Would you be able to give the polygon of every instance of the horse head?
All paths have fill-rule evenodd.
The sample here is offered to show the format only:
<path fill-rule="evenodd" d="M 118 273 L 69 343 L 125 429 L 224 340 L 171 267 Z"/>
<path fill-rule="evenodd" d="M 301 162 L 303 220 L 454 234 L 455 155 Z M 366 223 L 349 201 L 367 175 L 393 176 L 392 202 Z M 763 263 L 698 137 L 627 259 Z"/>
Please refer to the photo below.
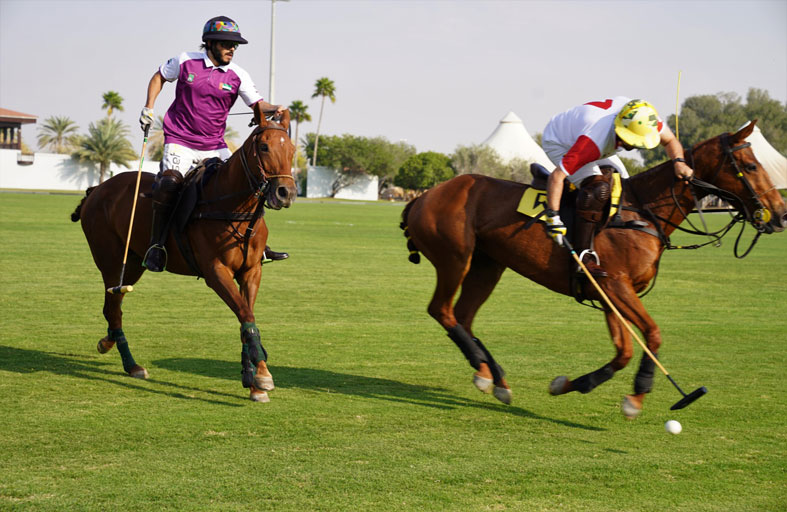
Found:
<path fill-rule="evenodd" d="M 710 180 L 711 184 L 731 194 L 733 200 L 749 222 L 760 232 L 770 233 L 782 231 L 787 227 L 787 207 L 781 195 L 775 188 L 767 172 L 756 158 L 746 138 L 750 136 L 754 128 L 756 119 L 733 134 L 725 134 L 706 142 L 717 142 L 721 147 L 705 153 L 701 149 L 702 144 L 697 146 L 694 151 L 695 169 L 713 169 L 716 175 Z"/>
<path fill-rule="evenodd" d="M 295 148 L 289 136 L 290 120 L 289 110 L 285 110 L 280 116 L 271 119 L 255 116 L 258 125 L 244 144 L 244 150 L 249 152 L 248 157 L 261 184 L 261 188 L 267 206 L 272 209 L 278 209 L 290 207 L 297 195 L 297 191 L 292 173 L 292 164 Z"/>

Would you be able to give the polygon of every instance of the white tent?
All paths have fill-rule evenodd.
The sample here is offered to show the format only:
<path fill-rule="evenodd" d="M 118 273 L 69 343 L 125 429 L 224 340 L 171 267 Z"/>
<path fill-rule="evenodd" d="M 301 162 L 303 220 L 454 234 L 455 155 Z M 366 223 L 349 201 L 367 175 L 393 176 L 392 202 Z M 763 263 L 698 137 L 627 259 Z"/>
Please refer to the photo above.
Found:
<path fill-rule="evenodd" d="M 528 133 L 521 119 L 514 112 L 509 112 L 500 122 L 494 131 L 482 144 L 495 149 L 505 163 L 515 159 L 522 159 L 531 163 L 536 162 L 551 170 L 555 167 L 541 148 Z"/>
<path fill-rule="evenodd" d="M 750 136 L 746 139 L 751 145 L 756 158 L 768 173 L 774 185 L 777 189 L 787 189 L 787 158 L 776 150 L 765 138 L 762 134 L 759 126 L 755 125 L 754 130 Z M 749 125 L 748 121 L 744 126 Z"/>

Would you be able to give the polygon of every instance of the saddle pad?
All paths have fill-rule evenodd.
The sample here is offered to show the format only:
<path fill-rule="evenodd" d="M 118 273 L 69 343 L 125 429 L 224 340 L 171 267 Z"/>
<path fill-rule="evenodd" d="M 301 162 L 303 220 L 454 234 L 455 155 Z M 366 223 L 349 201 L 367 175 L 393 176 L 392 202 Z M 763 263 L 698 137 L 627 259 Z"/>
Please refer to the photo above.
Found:
<path fill-rule="evenodd" d="M 547 194 L 545 190 L 541 190 L 530 187 L 525 190 L 516 211 L 533 218 L 537 217 L 546 207 Z"/>

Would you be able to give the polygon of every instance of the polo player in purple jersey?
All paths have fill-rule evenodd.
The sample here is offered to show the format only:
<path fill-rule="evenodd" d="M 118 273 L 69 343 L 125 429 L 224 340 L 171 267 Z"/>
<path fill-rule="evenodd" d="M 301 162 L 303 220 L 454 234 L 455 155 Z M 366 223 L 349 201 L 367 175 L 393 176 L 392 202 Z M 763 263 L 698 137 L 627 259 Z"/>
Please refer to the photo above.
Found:
<path fill-rule="evenodd" d="M 219 16 L 208 20 L 203 29 L 201 52 L 184 52 L 163 64 L 152 77 L 148 86 L 146 104 L 140 115 L 140 123 L 143 130 L 154 122 L 154 103 L 166 82 L 177 81 L 175 99 L 165 115 L 163 123 L 164 151 L 160 171 L 156 177 L 153 192 L 153 219 L 150 246 L 144 257 L 143 266 L 154 273 L 163 271 L 166 264 L 166 228 L 185 174 L 204 159 L 214 157 L 226 160 L 232 155 L 224 140 L 227 116 L 238 96 L 262 118 L 265 111 L 280 113 L 287 109 L 281 105 L 273 105 L 264 101 L 247 72 L 232 61 L 238 45 L 249 43 L 242 36 L 236 23 L 228 17 Z M 267 246 L 263 262 L 286 259 L 290 255 L 273 251 Z"/>

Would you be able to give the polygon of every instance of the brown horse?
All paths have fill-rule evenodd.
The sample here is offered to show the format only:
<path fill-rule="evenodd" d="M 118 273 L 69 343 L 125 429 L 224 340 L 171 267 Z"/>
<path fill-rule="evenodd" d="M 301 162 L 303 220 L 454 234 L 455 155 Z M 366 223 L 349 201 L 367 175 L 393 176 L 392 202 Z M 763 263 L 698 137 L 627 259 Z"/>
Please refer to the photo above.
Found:
<path fill-rule="evenodd" d="M 253 310 L 261 278 L 261 261 L 269 232 L 262 216 L 264 206 L 276 210 L 290 206 L 297 194 L 290 168 L 295 150 L 288 134 L 290 118 L 286 110 L 278 121 L 254 118 L 258 125 L 240 148 L 224 163 L 220 165 L 212 177 L 201 183 L 201 195 L 183 231 L 185 243 L 178 243 L 172 231 L 166 244 L 168 258 L 166 270 L 178 274 L 203 276 L 207 285 L 214 290 L 235 313 L 241 325 L 243 386 L 251 389 L 250 398 L 255 401 L 269 401 L 267 391 L 273 389 L 273 379 L 266 365 L 267 355 L 262 345 Z M 150 237 L 154 175 L 142 172 L 140 189 L 130 242 L 127 268 L 122 266 L 137 173 L 121 173 L 96 187 L 90 188 L 71 217 L 73 221 L 80 220 L 95 262 L 102 275 L 105 292 L 103 313 L 108 323 L 108 335 L 98 342 L 98 352 L 105 353 L 116 344 L 121 355 L 124 369 L 131 377 L 148 378 L 147 370 L 134 361 L 122 330 L 122 301 L 125 294 L 112 294 L 109 289 L 117 285 L 122 273 L 122 286 L 135 284 L 145 271 L 142 262 Z"/>
<path fill-rule="evenodd" d="M 474 384 L 483 392 L 493 391 L 499 400 L 510 404 L 511 391 L 505 380 L 503 371 L 486 348 L 472 333 L 472 322 L 479 308 L 491 294 L 504 270 L 508 268 L 558 293 L 572 295 L 571 258 L 569 251 L 556 245 L 547 234 L 543 225 L 517 212 L 517 206 L 527 185 L 476 175 L 461 175 L 442 184 L 406 205 L 401 218 L 413 262 L 419 262 L 418 250 L 432 262 L 437 272 L 436 288 L 427 312 L 443 326 L 475 369 Z M 656 275 L 658 262 L 669 241 L 669 237 L 695 205 L 694 193 L 700 198 L 712 192 L 729 200 L 739 212 L 738 220 L 750 222 L 761 234 L 782 231 L 787 227 L 787 214 L 784 201 L 744 140 L 753 130 L 753 123 L 734 134 L 725 134 L 698 144 L 687 153 L 687 160 L 695 171 L 695 178 L 688 184 L 675 180 L 672 163 L 668 162 L 626 180 L 621 202 L 623 222 L 635 221 L 646 229 L 602 229 L 595 238 L 595 248 L 610 276 L 600 280 L 600 285 L 623 316 L 643 333 L 649 350 L 657 354 L 662 341 L 659 328 L 644 308 L 638 296 Z M 587 393 L 625 367 L 633 355 L 630 334 L 605 304 L 606 321 L 616 350 L 614 358 L 600 369 L 572 380 L 558 376 L 550 386 L 550 394 L 557 395 L 573 391 Z M 652 388 L 654 362 L 644 354 L 634 382 L 634 394 L 624 397 L 623 412 L 633 418 L 641 411 L 643 398 Z M 598 292 L 585 284 L 583 295 L 590 300 L 601 300 Z M 461 285 L 461 292 L 454 306 L 453 299 Z"/>

